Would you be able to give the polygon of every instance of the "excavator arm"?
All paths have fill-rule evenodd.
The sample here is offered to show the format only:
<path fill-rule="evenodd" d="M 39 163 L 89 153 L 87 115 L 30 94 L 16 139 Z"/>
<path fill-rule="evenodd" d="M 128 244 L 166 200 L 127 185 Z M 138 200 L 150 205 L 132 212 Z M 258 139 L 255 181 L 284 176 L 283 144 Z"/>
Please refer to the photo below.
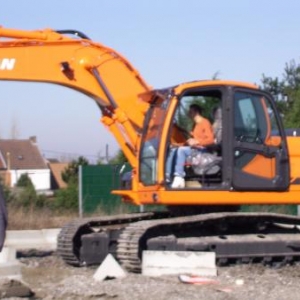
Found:
<path fill-rule="evenodd" d="M 76 90 L 92 98 L 99 106 L 103 115 L 101 120 L 114 135 L 124 153 L 127 157 L 132 166 L 136 166 L 137 154 L 140 134 L 148 104 L 140 99 L 140 95 L 151 90 L 139 74 L 126 59 L 114 50 L 103 45 L 89 40 L 87 36 L 77 31 L 69 30 L 54 31 L 50 29 L 35 31 L 28 31 L 8 29 L 0 27 L 0 80 L 23 81 L 44 82 L 62 85 Z"/>

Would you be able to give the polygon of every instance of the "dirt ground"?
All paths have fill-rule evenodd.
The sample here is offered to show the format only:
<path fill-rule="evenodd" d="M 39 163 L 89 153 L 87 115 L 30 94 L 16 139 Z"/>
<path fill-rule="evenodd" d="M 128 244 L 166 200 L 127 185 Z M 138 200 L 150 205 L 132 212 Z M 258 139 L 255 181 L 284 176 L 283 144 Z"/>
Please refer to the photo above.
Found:
<path fill-rule="evenodd" d="M 90 299 L 109 299 L 132 300 L 152 299 L 159 300 L 169 300 L 184 299 L 188 300 L 199 299 L 228 299 L 259 300 L 274 299 L 278 300 L 287 299 L 300 299 L 299 287 L 300 285 L 300 265 L 280 267 L 282 268 L 272 268 L 260 265 L 240 265 L 229 267 L 218 267 L 218 276 L 214 277 L 214 282 L 205 284 L 185 284 L 180 282 L 178 276 L 149 277 L 145 277 L 139 274 L 129 274 L 126 278 L 109 280 L 102 282 L 96 282 L 92 277 L 98 267 L 90 268 L 75 268 L 67 265 L 58 257 L 54 254 L 41 257 L 24 257 L 19 259 L 22 265 L 22 272 L 23 280 L 35 294 L 34 298 L 29 299 L 79 299 L 83 300 Z M 21 299 L 19 298 L 8 298 L 11 299 Z"/>

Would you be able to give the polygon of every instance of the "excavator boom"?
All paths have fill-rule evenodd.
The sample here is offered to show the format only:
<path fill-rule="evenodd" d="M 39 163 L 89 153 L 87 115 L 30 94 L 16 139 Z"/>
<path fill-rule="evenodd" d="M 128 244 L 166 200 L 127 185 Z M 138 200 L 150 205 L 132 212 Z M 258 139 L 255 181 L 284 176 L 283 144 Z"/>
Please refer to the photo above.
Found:
<path fill-rule="evenodd" d="M 59 84 L 76 90 L 87 95 L 97 102 L 103 114 L 103 122 L 115 136 L 122 149 L 132 164 L 136 166 L 136 154 L 139 136 L 144 119 L 144 115 L 149 105 L 140 99 L 140 95 L 151 90 L 139 74 L 126 59 L 114 50 L 103 45 L 89 40 L 86 35 L 70 30 L 53 31 L 49 29 L 38 31 L 25 31 L 0 28 L 0 80 L 32 81 Z"/>

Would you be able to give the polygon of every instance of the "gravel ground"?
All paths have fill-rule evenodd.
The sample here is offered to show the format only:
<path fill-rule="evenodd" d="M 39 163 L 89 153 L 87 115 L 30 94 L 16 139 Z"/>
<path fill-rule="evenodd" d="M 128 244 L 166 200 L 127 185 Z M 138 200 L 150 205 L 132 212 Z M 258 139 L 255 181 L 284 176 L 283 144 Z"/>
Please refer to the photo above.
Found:
<path fill-rule="evenodd" d="M 109 280 L 102 282 L 97 282 L 92 278 L 97 268 L 76 268 L 68 266 L 58 257 L 54 254 L 43 257 L 39 257 L 19 258 L 22 265 L 22 272 L 23 280 L 31 289 L 35 294 L 35 299 L 79 299 L 83 300 L 88 299 L 110 299 L 133 300 L 151 299 L 160 300 L 169 300 L 184 299 L 188 300 L 199 299 L 241 299 L 245 300 L 252 299 L 258 300 L 275 299 L 300 299 L 299 289 L 300 283 L 300 265 L 288 266 L 276 269 L 259 265 L 240 265 L 229 267 L 222 267 L 218 268 L 218 276 L 214 278 L 215 282 L 208 284 L 185 284 L 180 282 L 177 276 L 147 277 L 137 274 L 129 274 L 126 278 Z"/>

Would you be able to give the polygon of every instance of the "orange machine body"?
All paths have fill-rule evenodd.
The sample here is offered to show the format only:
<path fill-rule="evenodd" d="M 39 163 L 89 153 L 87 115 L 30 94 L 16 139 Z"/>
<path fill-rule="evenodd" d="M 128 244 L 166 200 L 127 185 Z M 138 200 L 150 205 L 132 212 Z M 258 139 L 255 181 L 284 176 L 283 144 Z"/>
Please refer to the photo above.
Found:
<path fill-rule="evenodd" d="M 290 136 L 287 141 L 279 123 L 279 138 L 272 136 L 268 113 L 270 109 L 267 105 L 273 100 L 259 100 L 270 97 L 260 92 L 255 85 L 232 81 L 216 80 L 198 81 L 181 84 L 163 91 L 152 90 L 130 63 L 116 51 L 85 37 L 72 38 L 65 34 L 48 29 L 39 31 L 25 31 L 0 28 L 0 80 L 46 82 L 62 85 L 76 90 L 87 95 L 97 103 L 103 114 L 101 121 L 115 137 L 132 167 L 132 189 L 113 191 L 113 193 L 121 195 L 125 201 L 137 204 L 188 205 L 275 204 L 296 204 L 300 200 L 300 138 Z M 222 147 L 225 153 L 223 160 L 223 174 L 217 187 L 201 186 L 182 189 L 172 189 L 167 185 L 165 176 L 167 156 L 173 121 L 180 102 L 184 98 L 192 97 L 201 99 L 214 97 L 215 93 L 221 96 L 224 120 L 227 136 L 222 142 Z M 254 111 L 263 122 L 264 136 L 262 142 L 250 142 L 240 135 L 238 142 L 234 139 L 233 130 L 239 131 L 239 127 L 231 124 L 238 122 L 235 115 L 239 104 L 231 104 L 235 101 L 241 104 L 246 98 L 242 99 L 243 95 L 248 93 L 256 97 Z M 157 138 L 159 143 L 155 153 L 155 159 L 150 160 L 146 157 L 145 143 L 151 140 L 151 125 L 154 133 L 153 138 Z M 145 164 L 148 160 L 153 163 L 152 170 L 154 178 L 149 184 L 143 179 Z M 154 116 L 147 113 L 156 105 L 161 105 L 161 109 L 156 111 Z M 249 155 L 248 161 L 239 161 L 245 153 Z M 165 101 L 168 105 L 167 109 L 162 108 Z M 159 131 L 155 131 L 156 126 L 160 127 Z M 249 189 L 247 185 L 247 178 L 249 178 Z M 199 90 L 199 95 L 193 92 Z M 276 108 L 270 106 L 276 113 Z M 183 142 L 178 137 L 178 143 Z M 244 165 L 239 168 L 238 163 Z"/>

